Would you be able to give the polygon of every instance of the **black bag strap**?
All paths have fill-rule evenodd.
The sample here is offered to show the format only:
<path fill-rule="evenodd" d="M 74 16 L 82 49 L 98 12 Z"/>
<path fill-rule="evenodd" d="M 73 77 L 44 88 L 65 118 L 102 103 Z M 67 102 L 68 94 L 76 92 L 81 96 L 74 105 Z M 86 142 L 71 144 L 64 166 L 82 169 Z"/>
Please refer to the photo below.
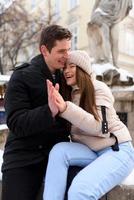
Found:
<path fill-rule="evenodd" d="M 102 132 L 103 134 L 107 134 L 108 132 L 108 123 L 106 119 L 106 107 L 105 106 L 101 106 L 102 118 Z"/>
<path fill-rule="evenodd" d="M 103 134 L 107 134 L 108 132 L 108 123 L 106 117 L 106 107 L 105 106 L 101 106 L 102 120 L 102 132 Z M 112 151 L 119 151 L 118 139 L 117 138 L 113 133 L 110 133 L 110 137 L 114 137 L 116 141 L 114 145 L 113 145 L 110 147 L 114 150 Z"/>

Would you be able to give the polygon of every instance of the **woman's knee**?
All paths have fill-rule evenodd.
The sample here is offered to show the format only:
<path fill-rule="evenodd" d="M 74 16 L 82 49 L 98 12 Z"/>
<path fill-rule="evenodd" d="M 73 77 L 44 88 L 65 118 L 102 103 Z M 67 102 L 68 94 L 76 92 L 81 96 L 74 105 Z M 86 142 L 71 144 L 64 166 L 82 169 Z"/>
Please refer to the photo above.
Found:
<path fill-rule="evenodd" d="M 81 199 L 81 197 L 83 197 L 82 191 L 83 193 L 82 186 L 81 184 L 76 184 L 72 183 L 68 191 L 68 199 L 72 200 L 72 199 L 76 200 L 74 199 Z"/>
<path fill-rule="evenodd" d="M 59 158 L 63 159 L 64 159 L 64 158 L 66 155 L 69 142 L 62 142 L 60 143 L 56 143 L 58 144 L 54 145 L 49 154 L 49 159 L 54 159 L 52 158 L 56 159 L 54 158 L 61 159 Z"/>
<path fill-rule="evenodd" d="M 92 185 L 87 185 L 85 180 L 85 182 L 80 181 L 76 181 L 74 177 L 74 180 L 71 185 L 68 192 L 68 199 L 71 200 L 83 199 L 94 200 L 98 200 L 98 197 L 96 196 L 97 194 L 95 188 L 92 187 Z"/>

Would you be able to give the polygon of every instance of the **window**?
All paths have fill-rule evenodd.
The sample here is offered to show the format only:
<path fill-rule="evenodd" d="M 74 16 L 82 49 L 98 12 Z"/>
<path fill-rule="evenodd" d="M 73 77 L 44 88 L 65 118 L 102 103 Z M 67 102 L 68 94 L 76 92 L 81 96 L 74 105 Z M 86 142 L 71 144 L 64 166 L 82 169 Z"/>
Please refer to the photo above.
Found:
<path fill-rule="evenodd" d="M 75 23 L 71 25 L 70 26 L 70 30 L 73 36 L 72 39 L 72 50 L 74 50 L 78 49 L 78 25 L 79 24 Z"/>
<path fill-rule="evenodd" d="M 5 111 L 1 111 L 0 109 L 0 124 L 6 124 L 6 116 Z"/>
<path fill-rule="evenodd" d="M 134 42 L 134 33 L 129 31 L 130 32 L 126 32 L 126 39 L 125 37 L 126 41 L 126 44 L 125 51 L 128 55 L 133 56 L 134 56 L 134 44 L 133 46 Z"/>
<path fill-rule="evenodd" d="M 69 0 L 69 10 L 73 9 L 74 8 L 79 4 L 79 0 Z"/>
<path fill-rule="evenodd" d="M 124 53 L 131 56 L 134 56 L 134 44 L 133 46 L 134 42 L 134 31 L 129 29 L 126 27 L 125 27 L 120 31 L 119 46 L 120 52 Z"/>
<path fill-rule="evenodd" d="M 31 3 L 31 7 L 33 10 L 36 6 L 36 0 L 32 0 Z"/>
<path fill-rule="evenodd" d="M 125 112 L 117 112 L 118 115 L 121 121 L 127 126 L 128 120 L 128 114 Z"/>

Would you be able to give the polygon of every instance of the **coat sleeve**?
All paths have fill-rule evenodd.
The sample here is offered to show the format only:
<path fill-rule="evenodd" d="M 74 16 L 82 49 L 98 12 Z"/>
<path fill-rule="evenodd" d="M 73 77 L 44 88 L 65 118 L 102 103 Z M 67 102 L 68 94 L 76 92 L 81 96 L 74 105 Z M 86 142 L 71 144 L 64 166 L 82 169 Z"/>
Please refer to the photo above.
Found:
<path fill-rule="evenodd" d="M 83 131 L 85 135 L 87 133 L 88 135 L 104 137 L 109 137 L 109 133 L 107 134 L 103 134 L 101 130 L 102 128 L 102 124 L 101 120 L 99 121 L 96 120 L 93 115 L 87 112 L 83 109 L 80 107 L 69 101 L 67 101 L 67 106 L 66 110 L 62 113 L 61 112 L 61 117 L 62 117 L 67 120 L 72 124 L 77 127 Z"/>
<path fill-rule="evenodd" d="M 24 83 L 23 81 L 23 77 L 21 73 L 15 72 L 11 78 L 9 82 L 5 97 L 5 108 L 7 119 L 7 124 L 9 128 L 16 136 L 21 137 L 39 133 L 39 132 L 47 130 L 54 122 L 54 120 L 51 114 L 51 112 L 47 104 L 39 107 L 33 108 L 32 107 L 29 96 L 28 89 Z"/>

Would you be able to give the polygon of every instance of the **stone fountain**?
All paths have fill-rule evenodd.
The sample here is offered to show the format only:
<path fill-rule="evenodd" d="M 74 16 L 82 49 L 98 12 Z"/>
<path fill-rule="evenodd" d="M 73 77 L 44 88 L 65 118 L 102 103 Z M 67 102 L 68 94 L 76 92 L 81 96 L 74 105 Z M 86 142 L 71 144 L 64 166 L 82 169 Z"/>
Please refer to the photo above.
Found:
<path fill-rule="evenodd" d="M 134 79 L 133 75 L 128 72 L 129 71 L 124 70 L 118 66 L 118 54 L 119 52 L 118 47 L 119 25 L 122 20 L 127 16 L 129 12 L 132 7 L 132 0 L 121 0 L 115 1 L 117 0 L 110 1 L 100 0 L 96 0 L 91 16 L 91 19 L 87 27 L 87 32 L 89 40 L 89 47 L 90 55 L 93 59 L 92 66 L 96 74 L 96 79 L 103 81 L 110 87 L 115 98 L 115 108 L 121 120 L 125 123 L 128 128 L 133 139 L 133 145 L 134 143 Z M 134 200 L 134 182 L 128 182 L 128 177 L 121 185 L 117 186 L 103 197 L 102 196 L 101 200 Z M 134 169 L 131 175 L 130 173 L 129 179 L 134 176 Z M 128 185 L 125 183 L 131 183 Z"/>

